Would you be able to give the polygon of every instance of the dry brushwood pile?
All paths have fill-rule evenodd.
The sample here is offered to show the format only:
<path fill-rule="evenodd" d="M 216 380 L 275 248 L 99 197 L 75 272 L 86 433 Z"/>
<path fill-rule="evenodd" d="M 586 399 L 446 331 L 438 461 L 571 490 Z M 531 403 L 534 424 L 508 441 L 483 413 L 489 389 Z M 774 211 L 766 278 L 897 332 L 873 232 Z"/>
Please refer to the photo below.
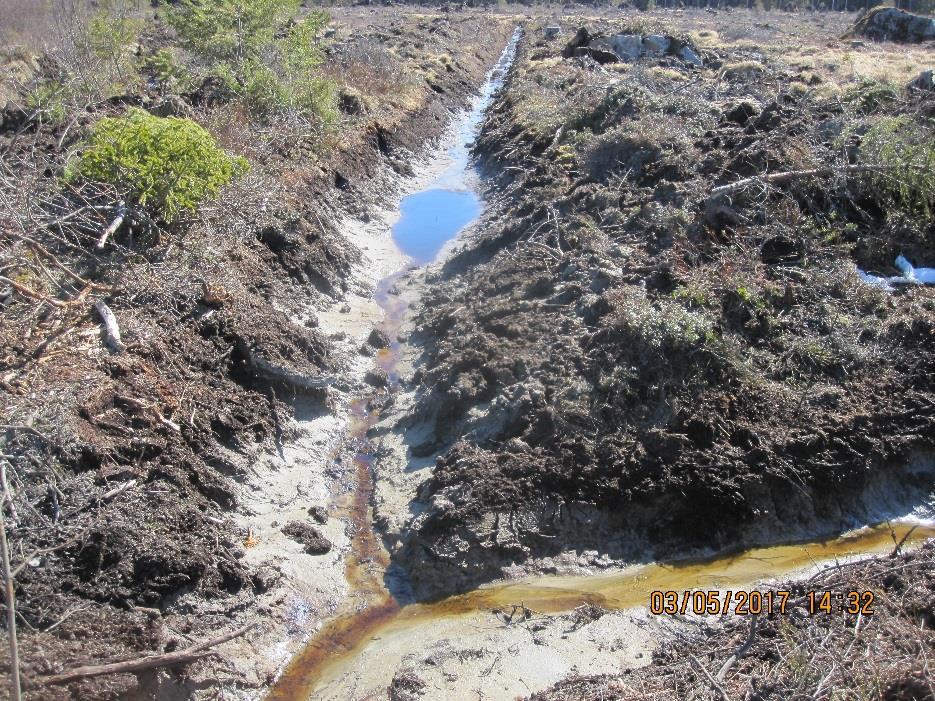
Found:
<path fill-rule="evenodd" d="M 775 589 L 791 592 L 785 615 L 734 618 L 723 625 L 710 625 L 700 620 L 686 633 L 655 651 L 651 665 L 619 676 L 573 677 L 531 697 L 529 701 L 581 701 L 621 699 L 756 699 L 762 701 L 823 698 L 876 699 L 883 701 L 923 701 L 935 698 L 930 667 L 935 641 L 935 547 L 930 543 L 915 553 L 876 558 L 842 566 L 832 566 L 804 581 L 788 582 Z M 872 591 L 876 605 L 872 616 L 857 616 L 819 613 L 809 617 L 806 591 Z"/>
<path fill-rule="evenodd" d="M 901 254 L 917 266 L 935 265 L 935 90 L 912 78 L 935 59 L 931 46 L 911 60 L 895 45 L 850 47 L 842 20 L 789 18 L 789 26 L 755 22 L 751 15 L 710 19 L 687 13 L 679 19 L 574 20 L 565 16 L 557 37 L 546 31 L 547 22 L 530 22 L 511 76 L 475 147 L 489 175 L 490 208 L 468 243 L 447 262 L 428 292 L 417 325 L 427 351 L 417 372 L 420 396 L 405 425 L 425 425 L 431 437 L 412 453 L 440 453 L 405 545 L 397 554 L 425 595 L 496 578 L 509 566 L 595 550 L 619 560 L 693 547 L 720 547 L 874 517 L 877 488 L 910 502 L 931 489 L 935 423 L 933 390 L 935 293 L 931 287 L 907 284 L 890 291 L 866 281 L 858 271 L 898 276 L 894 261 Z M 594 46 L 626 46 L 644 36 L 640 58 L 595 57 Z"/>
<path fill-rule="evenodd" d="M 223 83 L 163 21 L 172 8 L 153 12 L 50 19 L 56 43 L 33 54 L 23 48 L 3 52 L 5 107 L 0 112 L 0 379 L 0 489 L 15 588 L 20 667 L 27 698 L 115 698 L 138 684 L 133 675 L 51 677 L 83 665 L 165 655 L 146 664 L 199 660 L 209 654 L 198 645 L 255 618 L 254 591 L 266 586 L 241 560 L 252 539 L 227 517 L 238 506 L 238 484 L 260 455 L 287 440 L 293 399 L 306 396 L 321 414 L 347 386 L 341 375 L 348 361 L 317 326 L 314 310 L 341 298 L 358 253 L 341 235 L 336 222 L 349 212 L 363 217 L 391 191 L 394 176 L 445 124 L 451 111 L 464 106 L 511 29 L 476 15 L 448 17 L 341 15 L 315 45 L 324 48 L 312 87 L 321 103 L 302 113 L 288 101 L 260 114 L 247 80 Z M 168 128 L 192 141 L 205 196 L 192 207 L 173 192 L 158 191 L 184 154 L 171 156 L 160 173 L 143 172 L 152 162 L 121 162 L 121 144 L 143 132 L 157 145 Z M 3 644 L 0 685 L 7 688 L 10 659 Z M 493 36 L 492 44 L 459 54 L 478 36 Z M 126 46 L 117 43 L 124 29 L 134 37 Z M 218 676 L 230 669 L 209 659 Z M 114 183 L 97 174 L 118 171 Z M 298 35 L 303 22 L 285 25 Z"/>

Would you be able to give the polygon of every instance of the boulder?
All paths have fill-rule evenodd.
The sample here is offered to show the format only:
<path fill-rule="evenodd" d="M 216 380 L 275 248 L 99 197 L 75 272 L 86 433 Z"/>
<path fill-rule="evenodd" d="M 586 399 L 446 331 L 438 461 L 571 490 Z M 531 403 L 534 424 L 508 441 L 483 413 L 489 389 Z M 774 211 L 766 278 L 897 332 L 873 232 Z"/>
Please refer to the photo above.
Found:
<path fill-rule="evenodd" d="M 922 92 L 930 92 L 935 90 L 935 79 L 933 79 L 933 70 L 927 70 L 922 72 L 906 85 L 907 89 L 911 92 L 919 91 Z"/>
<path fill-rule="evenodd" d="M 892 41 L 906 43 L 919 43 L 930 40 L 935 39 L 935 19 L 915 14 L 892 7 L 878 7 L 867 13 L 856 22 L 852 30 L 853 34 L 859 34 L 878 41 Z"/>
<path fill-rule="evenodd" d="M 588 46 L 591 40 L 591 35 L 585 27 L 580 27 L 576 32 L 576 34 L 563 50 L 562 54 L 563 58 L 570 58 L 575 56 L 575 50 L 580 47 Z"/>
<path fill-rule="evenodd" d="M 622 60 L 630 62 L 638 60 L 642 53 L 643 41 L 641 35 L 627 34 L 621 34 L 608 37 L 603 37 L 592 41 L 590 45 L 593 48 L 609 51 L 615 54 Z"/>
<path fill-rule="evenodd" d="M 652 57 L 656 57 L 664 55 L 668 53 L 672 42 L 668 37 L 661 35 L 650 35 L 643 38 L 642 42 L 643 54 Z"/>
<path fill-rule="evenodd" d="M 678 57 L 684 62 L 699 68 L 703 66 L 703 62 L 694 50 L 689 46 L 685 45 L 678 51 Z"/>
<path fill-rule="evenodd" d="M 600 64 L 618 63 L 620 59 L 613 51 L 592 47 L 577 47 L 574 52 L 574 57 L 588 57 Z"/>

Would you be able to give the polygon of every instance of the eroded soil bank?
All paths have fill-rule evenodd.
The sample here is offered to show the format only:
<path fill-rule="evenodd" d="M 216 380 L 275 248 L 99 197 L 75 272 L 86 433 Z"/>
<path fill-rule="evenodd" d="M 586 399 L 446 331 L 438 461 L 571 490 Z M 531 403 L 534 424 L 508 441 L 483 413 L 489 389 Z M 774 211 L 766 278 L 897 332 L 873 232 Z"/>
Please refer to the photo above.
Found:
<path fill-rule="evenodd" d="M 899 139 L 931 139 L 932 92 L 900 84 L 895 100 L 866 104 L 863 97 L 906 56 L 898 46 L 861 48 L 882 70 L 858 80 L 801 60 L 810 47 L 838 41 L 821 18 L 794 20 L 798 34 L 754 23 L 750 16 L 712 20 L 686 14 L 672 17 L 550 18 L 530 22 L 516 64 L 475 148 L 488 171 L 488 210 L 463 247 L 429 276 L 412 338 L 424 348 L 414 374 L 412 405 L 398 425 L 424 438 L 408 446 L 417 466 L 428 464 L 407 521 L 390 525 L 395 560 L 410 573 L 417 597 L 447 594 L 505 575 L 605 567 L 637 559 L 834 533 L 906 512 L 929 501 L 933 483 L 932 289 L 916 284 L 894 294 L 865 283 L 857 270 L 889 271 L 900 253 L 924 266 L 935 256 L 927 185 L 905 200 L 872 176 L 833 176 L 837 169 L 882 159 L 877 138 L 897 122 L 907 131 L 890 145 L 910 160 L 913 147 Z M 613 62 L 578 49 L 599 46 L 600 36 L 653 37 L 639 59 Z M 724 197 L 715 188 L 773 171 L 807 173 L 771 184 L 754 178 Z"/>

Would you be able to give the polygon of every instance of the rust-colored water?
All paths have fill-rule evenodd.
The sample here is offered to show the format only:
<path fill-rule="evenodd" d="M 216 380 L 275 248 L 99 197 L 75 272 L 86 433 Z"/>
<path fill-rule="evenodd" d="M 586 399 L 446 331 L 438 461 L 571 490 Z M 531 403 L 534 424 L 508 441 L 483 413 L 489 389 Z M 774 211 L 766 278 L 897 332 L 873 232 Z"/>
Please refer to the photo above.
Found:
<path fill-rule="evenodd" d="M 837 560 L 885 552 L 894 548 L 893 537 L 901 539 L 908 534 L 904 548 L 935 536 L 935 527 L 895 523 L 865 529 L 827 540 L 753 548 L 733 554 L 704 559 L 646 564 L 611 573 L 582 576 L 548 576 L 493 585 L 433 603 L 401 607 L 389 596 L 356 615 L 337 619 L 323 629 L 302 653 L 295 658 L 274 688 L 269 698 L 300 701 L 313 698 L 318 685 L 335 678 L 352 664 L 355 656 L 378 636 L 410 630 L 415 646 L 420 628 L 432 626 L 433 622 L 521 604 L 538 613 L 557 613 L 569 611 L 584 603 L 594 603 L 613 611 L 647 605 L 652 590 L 703 590 L 750 586 L 764 580 L 781 578 Z"/>
<path fill-rule="evenodd" d="M 352 596 L 348 609 L 326 623 L 287 668 L 266 697 L 270 700 L 309 698 L 310 689 L 317 675 L 316 670 L 324 668 L 330 661 L 352 652 L 369 633 L 386 624 L 400 611 L 400 606 L 384 586 L 383 578 L 389 563 L 389 556 L 373 528 L 371 501 L 373 493 L 372 467 L 374 459 L 368 433 L 379 419 L 379 411 L 371 408 L 383 393 L 395 391 L 398 385 L 399 344 L 396 339 L 406 310 L 406 304 L 390 291 L 400 275 L 393 275 L 380 282 L 374 296 L 385 314 L 380 328 L 390 340 L 390 347 L 378 351 L 375 364 L 387 373 L 389 380 L 388 388 L 353 399 L 349 405 L 350 418 L 347 433 L 348 440 L 355 446 L 353 488 L 338 499 L 333 514 L 347 521 L 353 531 L 350 550 L 345 562 L 345 576 L 352 588 Z"/>

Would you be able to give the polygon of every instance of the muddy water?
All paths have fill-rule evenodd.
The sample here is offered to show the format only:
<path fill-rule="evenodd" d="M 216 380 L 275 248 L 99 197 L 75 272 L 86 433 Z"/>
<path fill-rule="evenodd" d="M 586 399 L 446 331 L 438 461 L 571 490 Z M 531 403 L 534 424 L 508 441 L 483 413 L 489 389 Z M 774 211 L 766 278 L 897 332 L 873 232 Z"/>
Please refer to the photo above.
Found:
<path fill-rule="evenodd" d="M 353 669 L 357 658 L 390 638 L 398 649 L 401 638 L 411 652 L 418 652 L 422 643 L 431 638 L 432 628 L 441 622 L 462 619 L 467 623 L 471 615 L 521 605 L 536 613 L 555 614 L 570 611 L 584 603 L 596 604 L 610 610 L 622 610 L 649 605 L 650 592 L 657 590 L 690 591 L 749 587 L 763 581 L 802 574 L 826 564 L 889 551 L 906 535 L 904 548 L 935 536 L 935 526 L 904 523 L 894 523 L 858 530 L 836 538 L 811 542 L 768 546 L 710 558 L 646 564 L 615 572 L 582 576 L 547 576 L 492 585 L 433 603 L 400 607 L 389 597 L 353 617 L 338 620 L 303 653 L 298 664 L 284 676 L 271 698 L 281 699 L 310 699 L 326 693 L 330 697 L 340 697 L 333 687 L 343 676 Z M 389 669 L 386 681 L 393 675 Z"/>

